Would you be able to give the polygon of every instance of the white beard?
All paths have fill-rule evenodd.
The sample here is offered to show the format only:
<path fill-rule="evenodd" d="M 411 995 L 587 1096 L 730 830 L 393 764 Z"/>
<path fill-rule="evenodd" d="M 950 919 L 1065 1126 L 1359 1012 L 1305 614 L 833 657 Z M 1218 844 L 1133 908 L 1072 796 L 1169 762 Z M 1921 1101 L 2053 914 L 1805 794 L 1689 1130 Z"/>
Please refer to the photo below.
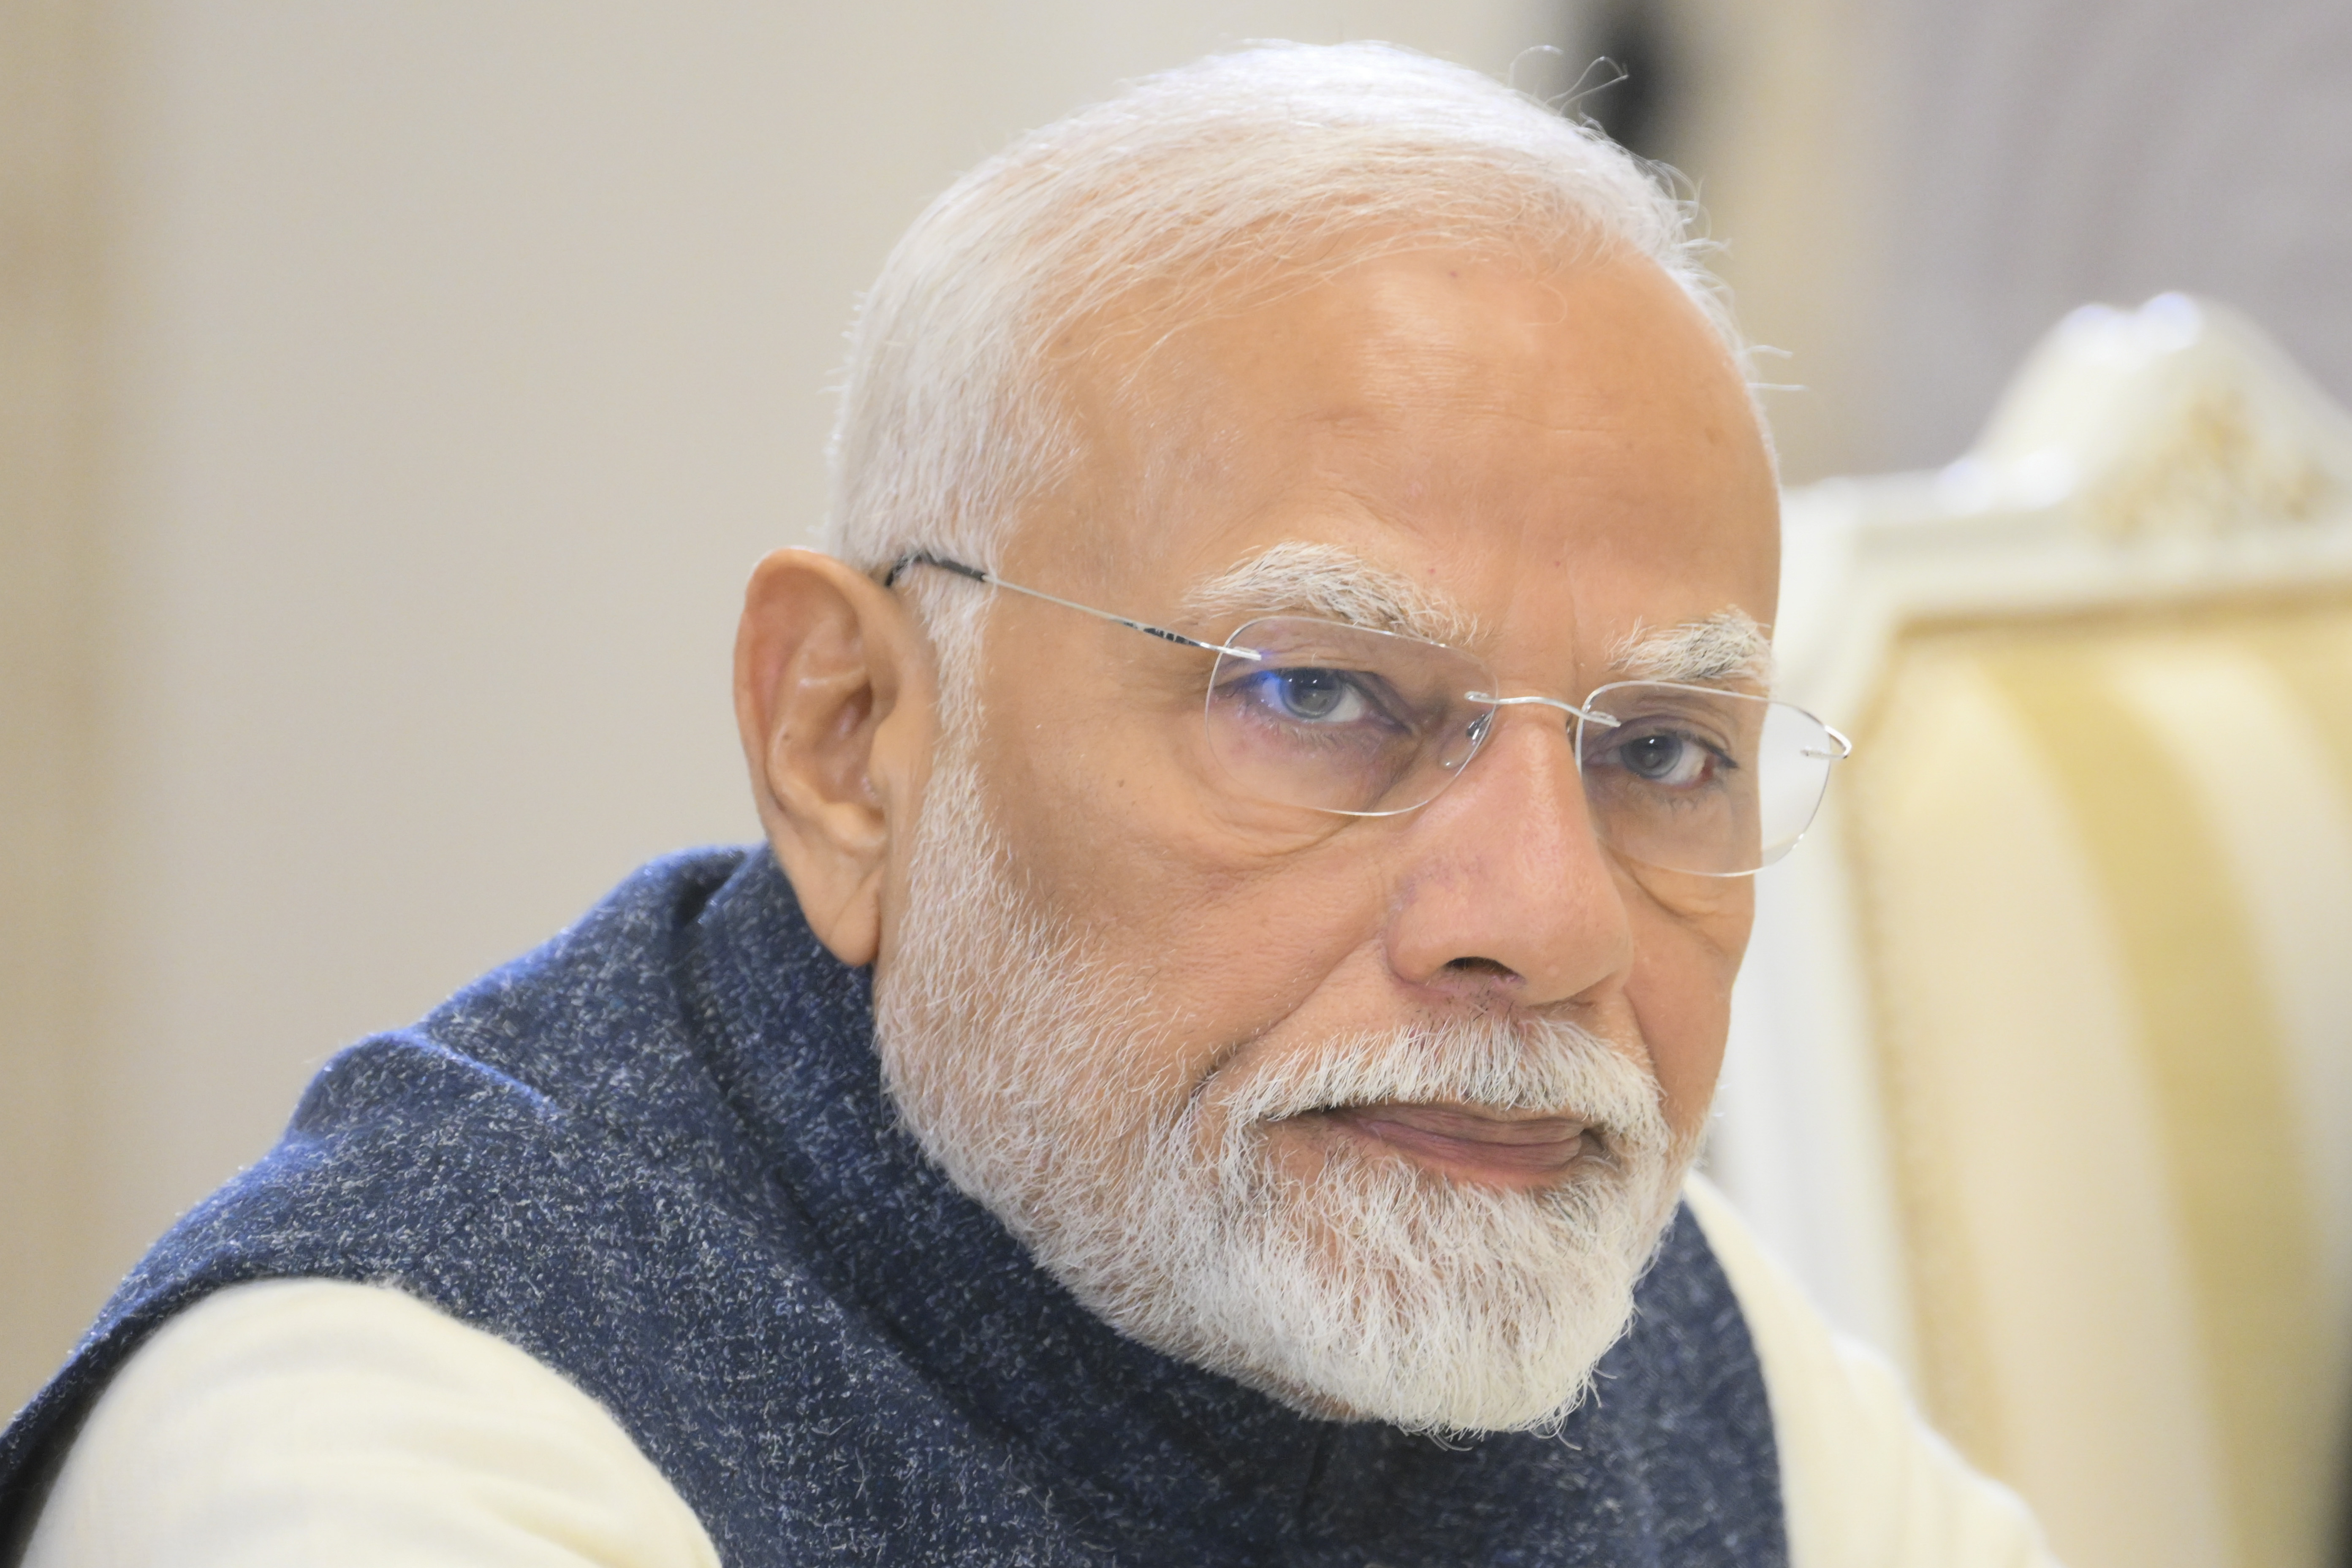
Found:
<path fill-rule="evenodd" d="M 891 963 L 877 985 L 877 1036 L 885 1079 L 903 1117 L 927 1153 L 1028 1247 L 1036 1261 L 1099 1316 L 1152 1348 L 1237 1379 L 1307 1412 L 1443 1433 L 1553 1427 L 1582 1399 L 1597 1361 L 1630 1322 L 1633 1286 L 1653 1255 L 1694 1147 L 1670 1131 L 1651 1074 L 1574 1025 L 1476 1018 L 1321 1043 L 1198 1085 L 1157 1046 L 1176 1020 L 1072 931 L 1058 928 L 1026 907 L 962 747 L 950 740 L 934 769 L 911 862 L 910 899 Z M 1444 1179 L 1399 1157 L 1338 1151 L 1307 1180 L 1277 1170 L 1265 1150 L 1265 1123 L 1307 1111 L 1382 1102 L 1438 1102 L 1570 1116 L 1593 1129 L 1603 1153 L 1580 1158 L 1561 1185 L 1527 1192 Z"/>

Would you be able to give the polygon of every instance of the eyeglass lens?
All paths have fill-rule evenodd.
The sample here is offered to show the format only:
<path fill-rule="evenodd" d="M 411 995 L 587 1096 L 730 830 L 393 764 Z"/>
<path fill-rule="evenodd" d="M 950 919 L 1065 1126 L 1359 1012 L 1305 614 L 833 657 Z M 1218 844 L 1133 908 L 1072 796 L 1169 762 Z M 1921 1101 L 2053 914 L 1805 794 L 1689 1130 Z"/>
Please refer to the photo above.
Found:
<path fill-rule="evenodd" d="M 1350 815 L 1387 815 L 1410 810 L 1433 800 L 1475 755 L 1494 723 L 1496 706 L 1469 696 L 1497 689 L 1484 662 L 1444 644 L 1313 619 L 1274 616 L 1243 625 L 1226 642 L 1258 654 L 1255 660 L 1221 653 L 1212 673 L 1205 718 L 1210 750 L 1242 789 L 1265 800 Z M 1571 719 L 1591 818 L 1599 839 L 1628 859 L 1665 869 L 1720 876 L 1750 873 L 1785 854 L 1812 821 L 1840 748 L 1825 726 L 1800 708 L 1756 696 L 1675 683 L 1627 681 L 1601 688 L 1583 706 L 1616 724 Z"/>

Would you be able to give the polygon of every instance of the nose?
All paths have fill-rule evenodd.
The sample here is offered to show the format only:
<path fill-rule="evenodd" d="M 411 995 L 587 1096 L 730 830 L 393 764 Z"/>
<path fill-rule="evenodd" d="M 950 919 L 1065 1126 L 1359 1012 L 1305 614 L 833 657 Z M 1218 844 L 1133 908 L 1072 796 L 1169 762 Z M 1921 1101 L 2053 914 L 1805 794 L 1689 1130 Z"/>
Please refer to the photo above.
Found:
<path fill-rule="evenodd" d="M 1601 999 L 1622 986 L 1633 965 L 1632 921 L 1616 876 L 1592 830 L 1570 733 L 1549 705 L 1497 712 L 1495 730 L 1463 776 L 1410 820 L 1406 864 L 1386 932 L 1389 961 L 1397 977 L 1417 988 L 1530 1007 Z"/>

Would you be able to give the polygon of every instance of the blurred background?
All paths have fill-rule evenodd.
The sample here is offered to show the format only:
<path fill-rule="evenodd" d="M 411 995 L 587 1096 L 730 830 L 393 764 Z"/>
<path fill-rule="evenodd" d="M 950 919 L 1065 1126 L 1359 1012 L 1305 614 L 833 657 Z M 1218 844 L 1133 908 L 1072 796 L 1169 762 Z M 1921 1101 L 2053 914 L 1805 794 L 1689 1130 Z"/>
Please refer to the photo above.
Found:
<path fill-rule="evenodd" d="M 1139 74 L 1253 37 L 1395 39 L 1475 66 L 1587 115 L 1688 180 L 1754 338 L 1790 481 L 1939 465 L 1964 451 L 2032 342 L 2071 307 L 2187 287 L 2237 304 L 2341 402 L 2352 398 L 2352 18 L 2341 0 L 699 0 L 654 6 L 604 0 L 0 0 L 0 1410 L 34 1389 L 124 1270 L 175 1214 L 270 1144 L 307 1076 L 341 1042 L 411 1019 L 460 982 L 551 934 L 642 859 L 687 843 L 754 836 L 726 690 L 736 596 L 761 552 L 814 537 L 834 372 L 852 301 L 897 234 L 945 182 L 1007 139 Z"/>

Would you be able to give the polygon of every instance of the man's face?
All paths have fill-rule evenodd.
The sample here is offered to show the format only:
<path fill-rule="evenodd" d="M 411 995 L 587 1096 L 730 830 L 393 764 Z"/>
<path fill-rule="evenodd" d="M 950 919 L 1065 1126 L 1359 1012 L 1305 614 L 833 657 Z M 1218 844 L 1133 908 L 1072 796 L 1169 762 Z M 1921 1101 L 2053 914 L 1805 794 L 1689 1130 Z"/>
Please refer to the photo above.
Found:
<path fill-rule="evenodd" d="M 1609 1179 L 1654 1143 L 1667 1190 L 1704 1123 L 1750 913 L 1749 883 L 1625 864 L 1592 836 L 1570 737 L 1557 709 L 1507 706 L 1475 760 L 1430 805 L 1398 817 L 1349 818 L 1256 800 L 1233 788 L 1204 740 L 1209 656 L 1014 594 L 989 604 L 983 658 L 925 807 L 926 829 L 957 819 L 897 867 L 877 964 L 887 1067 L 919 1134 L 1055 1267 L 1055 1251 L 1152 1245 L 1152 1232 L 1185 1228 L 1171 1165 L 1223 1172 L 1227 1207 L 1312 1206 L 1339 1184 L 1379 1196 L 1282 1239 L 1305 1272 L 1349 1251 L 1366 1214 L 1423 1199 L 1459 1211 L 1485 1248 L 1519 1248 L 1526 1216 Z M 1256 614 L 1329 614 L 1349 596 L 1450 626 L 1509 693 L 1581 699 L 1647 638 L 1738 613 L 1769 623 L 1777 576 L 1776 490 L 1743 388 L 1697 311 L 1648 263 L 1619 261 L 1546 273 L 1471 252 L 1430 251 L 1381 259 L 1162 340 L 1139 366 L 1112 331 L 1075 389 L 1088 462 L 1018 533 L 1003 562 L 1006 579 L 1215 641 Z M 1055 1270 L 1123 1327 L 1309 1405 L 1436 1426 L 1479 1423 L 1379 1401 L 1227 1341 L 1318 1333 L 1313 1327 L 1171 1329 L 1101 1281 L 1118 1270 L 1098 1260 Z M 1381 1255 L 1373 1293 L 1445 1290 L 1445 1265 L 1413 1285 L 1413 1248 L 1444 1244 L 1415 1232 Z M 1619 1194 L 1636 1224 L 1625 1290 L 1667 1199 L 1650 1190 Z M 1365 1076 L 1331 1078 L 1337 1058 L 1379 1061 Z M 1415 1053 L 1464 1070 L 1419 1075 Z M 1514 1053 L 1546 1066 L 1520 1083 Z M 1033 967 L 1044 991 L 1014 995 Z"/>

